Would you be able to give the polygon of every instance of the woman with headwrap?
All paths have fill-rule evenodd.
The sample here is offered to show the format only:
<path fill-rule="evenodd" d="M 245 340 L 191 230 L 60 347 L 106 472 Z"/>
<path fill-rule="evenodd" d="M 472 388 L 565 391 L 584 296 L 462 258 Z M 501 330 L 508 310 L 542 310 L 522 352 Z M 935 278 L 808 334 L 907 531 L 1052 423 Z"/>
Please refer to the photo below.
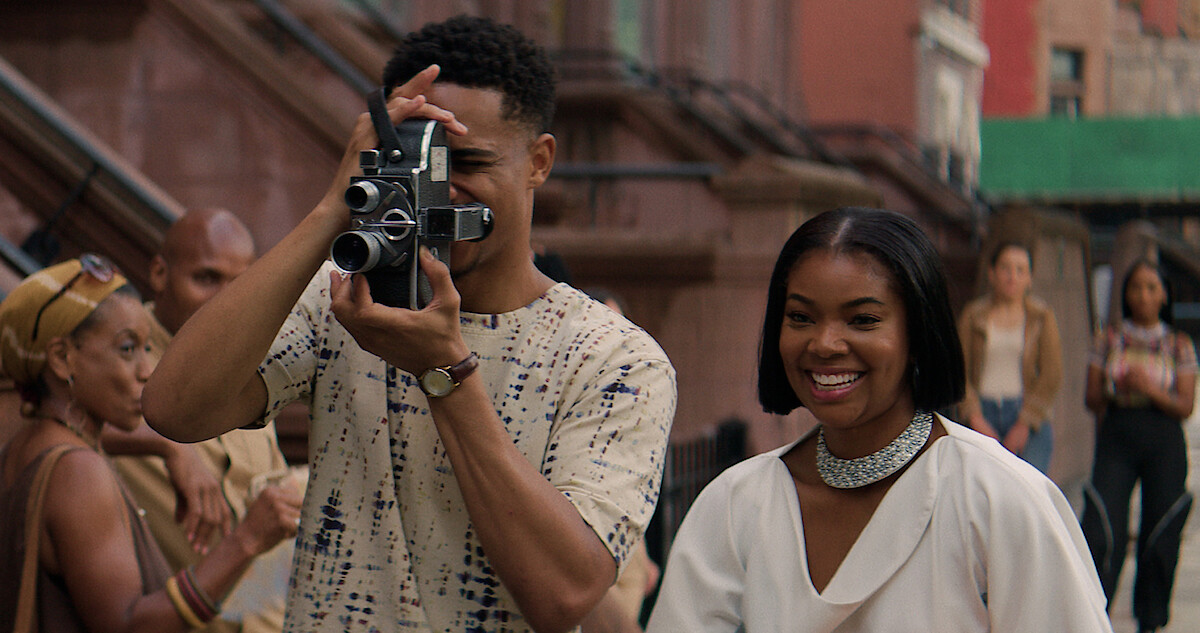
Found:
<path fill-rule="evenodd" d="M 76 632 L 183 631 L 201 627 L 218 614 L 221 600 L 255 556 L 295 533 L 300 501 L 299 494 L 275 487 L 261 494 L 237 529 L 221 540 L 201 562 L 172 576 L 142 520 L 98 443 L 104 424 L 131 431 L 141 424 L 141 391 L 154 365 L 148 352 L 149 319 L 134 290 L 108 262 L 94 255 L 85 255 L 29 276 L 0 305 L 0 370 L 14 382 L 22 397 L 22 414 L 28 421 L 0 452 L 0 574 L 0 631 Z"/>

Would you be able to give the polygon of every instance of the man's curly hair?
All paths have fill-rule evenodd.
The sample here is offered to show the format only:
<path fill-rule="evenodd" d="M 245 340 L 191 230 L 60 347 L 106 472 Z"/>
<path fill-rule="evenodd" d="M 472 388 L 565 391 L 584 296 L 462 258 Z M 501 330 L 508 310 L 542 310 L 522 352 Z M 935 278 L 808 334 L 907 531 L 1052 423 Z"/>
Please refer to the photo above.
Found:
<path fill-rule="evenodd" d="M 515 120 L 540 133 L 549 131 L 555 108 L 555 77 L 553 68 L 544 50 L 512 26 L 499 24 L 486 18 L 461 15 L 439 23 L 431 23 L 405 37 L 398 46 L 384 71 L 383 84 L 389 92 L 435 62 L 441 67 L 437 82 L 451 83 L 466 87 L 498 90 L 502 95 L 502 116 L 507 120 Z"/>

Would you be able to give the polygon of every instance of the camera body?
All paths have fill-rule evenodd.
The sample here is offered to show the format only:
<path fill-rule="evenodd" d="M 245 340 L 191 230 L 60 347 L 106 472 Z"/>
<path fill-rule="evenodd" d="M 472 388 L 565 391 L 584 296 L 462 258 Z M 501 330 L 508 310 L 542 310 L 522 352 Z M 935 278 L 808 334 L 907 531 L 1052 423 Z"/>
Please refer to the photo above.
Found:
<path fill-rule="evenodd" d="M 374 301 L 391 306 L 420 310 L 431 300 L 432 292 L 418 262 L 419 247 L 426 246 L 438 258 L 449 265 L 451 245 L 455 241 L 484 239 L 491 230 L 492 211 L 482 204 L 450 205 L 450 154 L 443 126 L 434 120 L 409 119 L 392 128 L 380 130 L 381 148 L 360 152 L 360 162 L 364 175 L 352 177 L 344 195 L 351 214 L 351 229 L 337 236 L 331 245 L 330 256 L 335 266 L 344 273 L 361 273 L 367 278 Z"/>

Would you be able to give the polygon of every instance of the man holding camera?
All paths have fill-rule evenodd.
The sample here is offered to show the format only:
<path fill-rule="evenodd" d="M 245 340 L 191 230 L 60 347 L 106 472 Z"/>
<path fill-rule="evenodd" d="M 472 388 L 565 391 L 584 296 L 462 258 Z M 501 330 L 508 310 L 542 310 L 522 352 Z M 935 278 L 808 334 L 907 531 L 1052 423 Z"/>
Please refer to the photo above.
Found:
<path fill-rule="evenodd" d="M 429 305 L 417 311 L 375 304 L 361 275 L 345 278 L 324 262 L 332 239 L 348 227 L 344 191 L 359 169 L 359 152 L 377 146 L 369 116 L 360 117 L 338 173 L 325 197 L 299 226 L 183 326 L 144 392 L 144 414 L 156 429 L 180 441 L 195 441 L 268 418 L 294 398 L 311 402 L 310 479 L 297 545 L 286 631 L 570 631 L 602 597 L 652 516 L 675 402 L 674 370 L 649 335 L 586 295 L 542 275 L 532 263 L 530 239 L 534 192 L 550 175 L 556 143 L 548 131 L 554 103 L 553 73 L 543 51 L 510 27 L 460 16 L 406 37 L 385 73 L 390 119 L 425 118 L 440 121 L 451 135 L 451 203 L 485 203 L 494 213 L 491 235 L 479 242 L 454 242 L 449 269 L 424 249 L 419 261 L 433 291 Z"/>

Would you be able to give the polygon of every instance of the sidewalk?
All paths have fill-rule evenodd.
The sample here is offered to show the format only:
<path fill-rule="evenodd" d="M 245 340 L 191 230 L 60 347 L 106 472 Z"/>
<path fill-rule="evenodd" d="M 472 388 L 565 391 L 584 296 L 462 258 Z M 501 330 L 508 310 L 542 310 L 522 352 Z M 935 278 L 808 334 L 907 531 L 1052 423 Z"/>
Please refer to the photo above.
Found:
<path fill-rule="evenodd" d="M 1200 631 L 1200 517 L 1200 453 L 1200 405 L 1185 426 L 1189 447 L 1189 469 L 1188 486 L 1197 499 L 1184 530 L 1182 549 L 1176 577 L 1169 624 L 1161 633 L 1195 633 Z M 1114 633 L 1137 633 L 1137 626 L 1132 617 L 1131 598 L 1133 571 L 1135 564 L 1131 556 L 1123 568 L 1112 613 Z M 1130 552 L 1135 549 L 1131 543 Z"/>

